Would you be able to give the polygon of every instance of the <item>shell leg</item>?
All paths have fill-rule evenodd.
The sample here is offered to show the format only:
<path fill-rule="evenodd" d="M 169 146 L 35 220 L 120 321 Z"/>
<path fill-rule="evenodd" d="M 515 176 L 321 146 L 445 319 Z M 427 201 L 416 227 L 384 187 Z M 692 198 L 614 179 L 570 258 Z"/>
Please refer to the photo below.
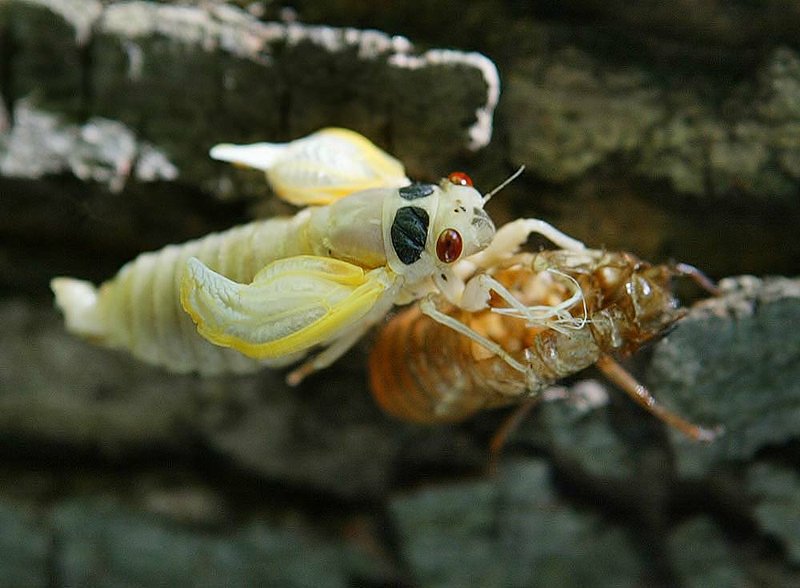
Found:
<path fill-rule="evenodd" d="M 542 401 L 543 397 L 540 393 L 536 395 L 528 397 L 512 411 L 507 416 L 502 422 L 500 426 L 490 439 L 488 469 L 489 476 L 497 473 L 499 460 L 506 443 L 510 437 L 519 427 L 523 421 L 538 404 Z"/>
<path fill-rule="evenodd" d="M 711 442 L 724 432 L 720 426 L 711 429 L 693 424 L 682 417 L 672 412 L 657 402 L 648 389 L 640 383 L 617 362 L 608 355 L 601 355 L 595 364 L 609 380 L 623 390 L 640 406 L 668 425 L 676 429 L 691 439 L 697 441 Z"/>

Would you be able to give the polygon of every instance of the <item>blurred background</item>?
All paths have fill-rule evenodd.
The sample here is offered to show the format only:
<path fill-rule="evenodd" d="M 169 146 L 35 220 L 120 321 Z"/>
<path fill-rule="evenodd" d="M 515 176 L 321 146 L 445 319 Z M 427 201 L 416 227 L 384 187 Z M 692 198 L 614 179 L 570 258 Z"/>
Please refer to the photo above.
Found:
<path fill-rule="evenodd" d="M 800 244 L 800 1 L 529 2 L 505 0 L 398 2 L 305 1 L 237 3 L 64 0 L 0 0 L 0 586 L 790 586 L 800 584 Z M 592 369 L 563 382 L 567 391 L 593 390 L 600 403 L 554 402 L 540 405 L 510 437 L 493 475 L 487 473 L 488 445 L 509 411 L 490 411 L 463 423 L 430 427 L 398 422 L 376 408 L 366 384 L 370 336 L 331 368 L 289 390 L 280 371 L 217 379 L 174 375 L 67 335 L 47 284 L 57 274 L 103 282 L 137 254 L 262 217 L 294 212 L 271 196 L 262 174 L 215 163 L 206 154 L 214 143 L 293 140 L 325 126 L 352 127 L 400 159 L 414 179 L 434 181 L 454 170 L 466 170 L 485 193 L 524 164 L 527 171 L 487 206 L 498 226 L 519 217 L 541 217 L 592 247 L 628 251 L 653 262 L 686 261 L 724 283 L 724 296 L 695 308 L 668 336 L 625 363 L 663 403 L 694 422 L 724 425 L 727 434 L 710 445 L 693 444 L 645 413 Z M 681 288 L 687 306 L 705 294 Z"/>

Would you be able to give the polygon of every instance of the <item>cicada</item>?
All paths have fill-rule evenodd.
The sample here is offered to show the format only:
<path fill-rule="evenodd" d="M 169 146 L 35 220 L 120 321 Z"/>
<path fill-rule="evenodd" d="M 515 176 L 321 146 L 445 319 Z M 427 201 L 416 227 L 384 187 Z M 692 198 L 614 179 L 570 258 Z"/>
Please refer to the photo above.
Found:
<path fill-rule="evenodd" d="M 304 208 L 293 216 L 260 220 L 187 243 L 140 255 L 98 288 L 73 278 L 55 278 L 52 283 L 58 305 L 64 312 L 68 329 L 103 345 L 126 349 L 141 359 L 174 371 L 210 374 L 253 371 L 263 365 L 280 366 L 297 361 L 316 348 L 322 349 L 288 376 L 291 384 L 335 361 L 395 305 L 427 298 L 426 310 L 435 320 L 454 321 L 437 310 L 438 299 L 473 312 L 486 306 L 495 285 L 490 275 L 465 282 L 462 261 L 481 252 L 487 260 L 511 253 L 533 232 L 541 233 L 562 248 L 583 249 L 584 245 L 538 219 L 519 219 L 497 231 L 483 207 L 498 188 L 483 196 L 466 174 L 456 171 L 437 184 L 409 182 L 401 163 L 358 134 L 344 129 L 327 129 L 286 144 L 220 145 L 211 150 L 212 157 L 264 170 L 277 196 Z"/>
<path fill-rule="evenodd" d="M 460 421 L 484 409 L 520 403 L 536 397 L 558 380 L 594 365 L 647 410 L 693 439 L 711 440 L 718 431 L 694 425 L 658 404 L 645 387 L 634 380 L 611 355 L 629 355 L 644 343 L 660 335 L 685 314 L 672 293 L 671 280 L 675 275 L 688 275 L 710 290 L 714 287 L 698 270 L 685 264 L 651 265 L 629 253 L 588 250 L 556 250 L 514 255 L 485 269 L 530 315 L 537 307 L 551 316 L 551 323 L 531 322 L 504 299 L 493 297 L 487 308 L 471 312 L 443 302 L 440 311 L 467 328 L 460 333 L 427 316 L 418 304 L 395 315 L 381 330 L 369 358 L 369 370 L 372 394 L 384 411 L 404 420 L 430 423 Z"/>

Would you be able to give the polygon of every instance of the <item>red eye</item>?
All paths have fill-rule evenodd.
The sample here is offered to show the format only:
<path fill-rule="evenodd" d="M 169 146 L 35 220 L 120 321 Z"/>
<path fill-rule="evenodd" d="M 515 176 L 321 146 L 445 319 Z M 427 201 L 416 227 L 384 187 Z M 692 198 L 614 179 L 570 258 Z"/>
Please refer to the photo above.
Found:
<path fill-rule="evenodd" d="M 439 260 L 445 263 L 451 263 L 460 257 L 463 247 L 463 241 L 459 232 L 453 229 L 446 229 L 439 235 L 436 246 L 436 253 Z"/>
<path fill-rule="evenodd" d="M 473 186 L 473 182 L 470 176 L 463 172 L 457 171 L 449 174 L 448 179 L 451 183 L 455 185 L 468 186 Z"/>

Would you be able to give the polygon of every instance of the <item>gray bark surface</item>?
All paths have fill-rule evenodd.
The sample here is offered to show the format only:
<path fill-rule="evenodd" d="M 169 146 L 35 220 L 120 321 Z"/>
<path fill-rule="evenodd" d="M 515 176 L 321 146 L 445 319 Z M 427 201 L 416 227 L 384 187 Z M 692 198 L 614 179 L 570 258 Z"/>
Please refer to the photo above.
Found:
<path fill-rule="evenodd" d="M 453 10 L 451 2 L 362 3 L 348 0 L 253 4 L 0 0 L 0 586 L 375 586 L 798 585 L 800 489 L 798 444 L 800 415 L 800 245 L 796 236 L 800 220 L 800 10 L 796 2 L 576 2 L 563 6 L 480 0 Z M 488 210 L 499 225 L 516 217 L 541 217 L 593 247 L 628 250 L 652 262 L 689 261 L 721 281 L 722 296 L 699 301 L 670 333 L 626 363 L 666 406 L 698 424 L 724 426 L 725 434 L 711 445 L 692 444 L 647 415 L 591 370 L 563 383 L 562 400 L 541 403 L 510 437 L 493 476 L 486 473 L 489 441 L 508 412 L 497 410 L 458 425 L 425 427 L 392 421 L 370 399 L 365 370 L 370 336 L 338 362 L 292 390 L 280 370 L 229 378 L 177 376 L 67 335 L 47 284 L 57 274 L 102 282 L 137 254 L 292 208 L 271 198 L 262 174 L 213 162 L 206 153 L 217 142 L 289 141 L 326 125 L 357 129 L 404 162 L 411 177 L 433 181 L 453 170 L 467 170 L 485 192 L 524 163 L 527 172 L 492 200 Z"/>

